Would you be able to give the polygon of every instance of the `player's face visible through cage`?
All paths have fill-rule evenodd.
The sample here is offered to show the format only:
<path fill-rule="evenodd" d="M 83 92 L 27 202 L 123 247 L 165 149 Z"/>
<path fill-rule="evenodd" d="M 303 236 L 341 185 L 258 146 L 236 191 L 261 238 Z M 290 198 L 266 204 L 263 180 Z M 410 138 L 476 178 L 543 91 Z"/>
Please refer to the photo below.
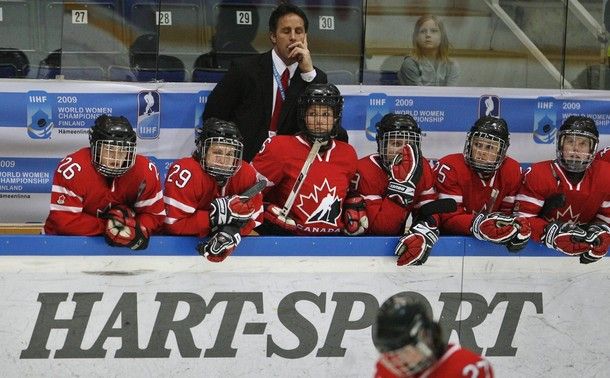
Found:
<path fill-rule="evenodd" d="M 316 138 L 327 138 L 332 132 L 334 125 L 334 111 L 329 105 L 313 104 L 308 107 L 305 114 L 305 123 L 308 130 L 309 134 Z"/>
<path fill-rule="evenodd" d="M 485 173 L 493 173 L 499 168 L 505 157 L 507 146 L 506 142 L 502 139 L 493 135 L 485 133 L 475 132 L 468 137 L 464 153 L 466 159 L 469 165 L 476 170 Z"/>
<path fill-rule="evenodd" d="M 408 144 L 419 149 L 421 142 L 421 136 L 419 133 L 407 131 L 390 131 L 385 133 L 381 136 L 379 148 L 380 149 L 379 153 L 383 162 L 386 167 L 390 167 L 397 155 L 401 155 L 404 147 Z"/>
<path fill-rule="evenodd" d="M 563 133 L 559 137 L 558 157 L 562 166 L 571 172 L 582 172 L 589 166 L 593 159 L 597 145 L 597 141 L 593 138 L 586 135 L 580 135 L 573 133 Z"/>
<path fill-rule="evenodd" d="M 408 344 L 403 347 L 393 351 L 386 352 L 381 354 L 381 362 L 388 368 L 399 376 L 404 377 L 410 377 L 422 371 L 431 366 L 435 359 L 433 352 L 426 343 L 421 341 L 414 345 Z"/>
<path fill-rule="evenodd" d="M 203 146 L 204 153 L 201 155 L 204 156 L 202 164 L 206 172 L 215 177 L 225 179 L 231 177 L 239 167 L 241 165 L 243 149 L 243 144 L 234 139 L 219 137 L 215 137 L 206 139 Z"/>
<path fill-rule="evenodd" d="M 103 175 L 109 177 L 117 177 L 122 175 L 128 171 L 135 164 L 136 148 L 136 143 L 125 141 L 99 140 L 94 143 L 92 150 L 93 162 L 97 171 Z"/>

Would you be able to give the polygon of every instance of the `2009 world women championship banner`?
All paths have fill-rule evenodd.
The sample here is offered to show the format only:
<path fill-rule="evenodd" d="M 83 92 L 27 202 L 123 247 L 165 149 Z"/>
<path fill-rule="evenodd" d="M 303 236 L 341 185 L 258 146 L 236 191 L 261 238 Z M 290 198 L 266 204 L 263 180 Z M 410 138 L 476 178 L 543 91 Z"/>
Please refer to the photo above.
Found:
<path fill-rule="evenodd" d="M 66 155 L 88 144 L 88 129 L 100 114 L 126 115 L 138 133 L 138 152 L 150 156 L 163 176 L 173 160 L 192 154 L 194 147 L 194 128 L 201 124 L 201 115 L 213 84 L 183 83 L 129 83 L 3 80 L 0 84 L 0 138 L 2 145 L 0 152 L 0 218 L 4 222 L 43 222 L 47 214 L 53 173 L 59 161 Z M 610 91 L 575 91 L 480 88 L 439 88 L 360 86 L 339 86 L 345 97 L 342 125 L 348 130 L 350 141 L 361 157 L 376 151 L 375 124 L 385 113 L 392 112 L 411 114 L 426 133 L 421 146 L 427 158 L 437 159 L 447 154 L 462 151 L 465 134 L 477 118 L 483 115 L 500 116 L 507 120 L 511 131 L 510 155 L 524 164 L 555 158 L 555 136 L 560 125 L 570 115 L 585 115 L 594 118 L 601 132 L 600 147 L 609 145 L 610 105 Z"/>

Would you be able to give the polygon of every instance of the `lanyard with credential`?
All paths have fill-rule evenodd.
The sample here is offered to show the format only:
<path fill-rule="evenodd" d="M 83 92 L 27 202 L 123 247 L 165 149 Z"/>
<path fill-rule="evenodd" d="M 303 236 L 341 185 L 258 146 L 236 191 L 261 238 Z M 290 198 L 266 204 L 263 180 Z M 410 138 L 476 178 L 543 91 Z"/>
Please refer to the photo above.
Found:
<path fill-rule="evenodd" d="M 280 91 L 280 95 L 281 93 L 282 100 L 285 100 L 286 94 L 285 96 L 285 91 L 282 84 L 280 75 L 279 74 L 274 64 L 273 66 L 272 64 L 274 77 Z"/>

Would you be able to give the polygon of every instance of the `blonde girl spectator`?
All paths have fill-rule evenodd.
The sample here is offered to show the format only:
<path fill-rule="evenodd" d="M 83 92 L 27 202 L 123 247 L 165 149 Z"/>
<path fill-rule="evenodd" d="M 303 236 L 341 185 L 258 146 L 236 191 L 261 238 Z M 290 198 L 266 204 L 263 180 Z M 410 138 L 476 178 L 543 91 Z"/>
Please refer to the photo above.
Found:
<path fill-rule="evenodd" d="M 434 16 L 430 15 L 423 15 L 416 22 L 412 38 L 413 48 L 412 55 L 405 58 L 398 73 L 398 78 L 401 85 L 434 86 L 456 86 L 459 75 L 459 67 L 456 61 L 449 58 L 449 43 L 443 23 Z"/>

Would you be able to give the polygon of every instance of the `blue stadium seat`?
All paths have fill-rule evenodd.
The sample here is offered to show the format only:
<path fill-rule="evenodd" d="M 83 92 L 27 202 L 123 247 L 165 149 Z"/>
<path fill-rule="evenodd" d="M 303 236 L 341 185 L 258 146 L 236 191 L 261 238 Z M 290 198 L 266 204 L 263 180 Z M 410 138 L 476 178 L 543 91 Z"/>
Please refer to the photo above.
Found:
<path fill-rule="evenodd" d="M 41 66 L 37 68 L 37 79 L 54 79 L 59 75 L 63 75 L 64 79 L 77 80 L 89 80 L 102 81 L 106 79 L 105 69 L 98 67 L 61 67 Z"/>
<path fill-rule="evenodd" d="M 0 64 L 0 78 L 14 78 L 17 74 L 17 70 L 15 66 L 11 64 Z"/>
<path fill-rule="evenodd" d="M 217 83 L 219 82 L 227 71 L 226 69 L 207 69 L 197 68 L 193 70 L 192 81 L 194 82 Z"/>
<path fill-rule="evenodd" d="M 153 81 L 176 82 L 184 82 L 187 76 L 186 70 L 182 69 L 161 69 L 157 70 L 153 69 L 132 69 L 128 67 L 116 66 L 110 66 L 108 72 L 109 80 L 114 81 L 126 81 L 149 82 Z"/>
<path fill-rule="evenodd" d="M 333 84 L 340 85 L 348 85 L 357 84 L 353 73 L 349 71 L 345 70 L 329 70 L 331 71 L 326 71 L 328 82 Z"/>
<path fill-rule="evenodd" d="M 399 85 L 397 74 L 395 71 L 387 71 L 383 70 L 381 71 L 365 70 L 363 77 L 363 84 L 374 85 Z"/>

